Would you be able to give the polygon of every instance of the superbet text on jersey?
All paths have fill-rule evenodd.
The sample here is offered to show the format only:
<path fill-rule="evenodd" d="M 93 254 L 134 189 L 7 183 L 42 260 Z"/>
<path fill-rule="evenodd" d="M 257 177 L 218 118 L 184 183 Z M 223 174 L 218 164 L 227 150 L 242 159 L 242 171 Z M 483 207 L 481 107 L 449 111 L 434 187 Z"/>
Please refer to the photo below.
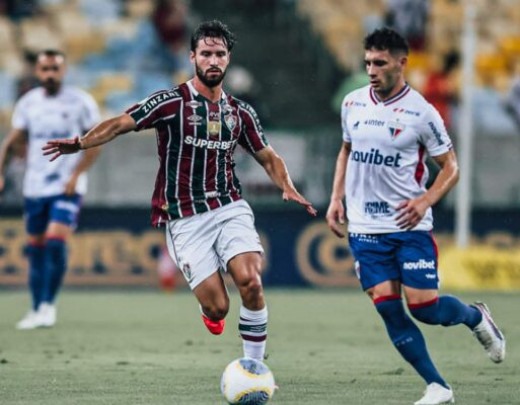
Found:
<path fill-rule="evenodd" d="M 197 92 L 190 81 L 175 88 L 156 92 L 126 111 L 135 120 L 138 130 L 146 128 L 156 128 L 160 166 L 158 172 L 152 202 L 152 225 L 157 226 L 171 220 L 209 211 L 241 199 L 241 189 L 239 181 L 234 172 L 233 154 L 236 146 L 240 145 L 252 154 L 264 149 L 268 144 L 255 111 L 247 104 L 223 92 L 220 102 L 212 103 Z"/>
<path fill-rule="evenodd" d="M 347 169 L 347 176 L 345 181 L 347 210 L 349 221 L 349 232 L 374 234 L 401 231 L 395 220 L 396 213 L 395 208 L 404 201 L 418 197 L 425 192 L 425 185 L 428 179 L 428 171 L 425 163 L 427 155 L 436 156 L 447 153 L 453 146 L 439 113 L 418 93 L 407 85 L 400 92 L 388 100 L 380 101 L 370 85 L 346 95 L 342 105 L 342 125 L 344 142 L 352 144 Z M 432 214 L 430 208 L 415 230 L 432 230 Z"/>

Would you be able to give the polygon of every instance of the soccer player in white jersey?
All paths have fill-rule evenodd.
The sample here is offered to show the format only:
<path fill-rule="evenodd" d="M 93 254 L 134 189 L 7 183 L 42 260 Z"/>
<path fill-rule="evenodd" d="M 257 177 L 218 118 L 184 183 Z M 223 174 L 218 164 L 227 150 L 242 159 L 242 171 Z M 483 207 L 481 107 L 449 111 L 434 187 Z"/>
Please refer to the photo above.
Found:
<path fill-rule="evenodd" d="M 42 85 L 25 94 L 16 104 L 12 119 L 12 129 L 4 140 L 0 148 L 0 192 L 4 186 L 3 170 L 11 147 L 17 141 L 24 140 L 28 142 L 27 162 L 23 188 L 24 200 L 24 215 L 28 237 L 28 243 L 26 251 L 29 263 L 29 286 L 32 298 L 32 308 L 22 320 L 17 324 L 17 328 L 23 330 L 53 326 L 56 321 L 56 300 L 67 266 L 67 254 L 66 243 L 76 226 L 82 198 L 87 186 L 86 170 L 92 165 L 100 150 L 94 149 L 72 156 L 68 156 L 63 161 L 51 163 L 41 155 L 41 148 L 49 140 L 60 138 L 71 138 L 92 128 L 100 119 L 98 108 L 93 98 L 81 90 L 62 84 L 66 68 L 65 55 L 58 50 L 43 50 L 37 56 L 35 73 Z"/>
<path fill-rule="evenodd" d="M 405 82 L 404 74 L 409 48 L 402 36 L 390 29 L 384 28 L 375 31 L 365 38 L 365 62 L 370 84 L 352 92 L 343 99 L 342 112 L 343 143 L 337 159 L 330 204 L 326 216 L 329 227 L 339 237 L 345 236 L 342 226 L 347 216 L 349 244 L 355 259 L 356 271 L 363 289 L 372 300 L 386 327 L 389 337 L 400 354 L 427 383 L 426 391 L 416 405 L 449 403 L 454 401 L 452 390 L 433 364 L 421 332 L 406 312 L 400 296 L 403 292 L 410 313 L 417 320 L 426 324 L 448 326 L 464 324 L 472 331 L 494 362 L 499 363 L 505 358 L 505 338 L 493 321 L 487 307 L 482 302 L 467 306 L 454 296 L 440 295 L 438 289 L 437 248 L 432 235 L 432 206 L 454 186 L 458 178 L 458 165 L 451 141 L 438 112 Z M 424 188 L 429 174 L 424 161 L 429 154 L 441 168 L 430 189 Z M 343 203 L 346 198 L 346 211 Z"/>
<path fill-rule="evenodd" d="M 266 346 L 268 313 L 261 280 L 262 258 L 263 249 L 254 225 L 254 216 L 250 207 L 242 198 L 240 184 L 234 170 L 234 152 L 238 144 L 252 155 L 281 190 L 283 199 L 301 204 L 310 215 L 316 216 L 315 208 L 295 188 L 283 160 L 268 143 L 255 111 L 246 103 L 223 91 L 223 82 L 235 39 L 225 24 L 216 20 L 201 23 L 192 35 L 190 57 L 195 74 L 192 79 L 173 88 L 159 91 L 129 108 L 125 113 L 101 123 L 80 139 L 49 141 L 44 152 L 54 158 L 106 143 L 118 136 L 134 130 L 154 127 L 157 136 L 159 165 L 152 201 L 152 225 L 165 227 L 168 251 L 189 284 L 200 304 L 203 322 L 211 333 L 219 335 L 224 331 L 225 319 L 229 309 L 229 298 L 220 270 L 229 272 L 236 285 L 242 299 L 238 329 L 243 341 L 243 356 L 263 361 Z"/>

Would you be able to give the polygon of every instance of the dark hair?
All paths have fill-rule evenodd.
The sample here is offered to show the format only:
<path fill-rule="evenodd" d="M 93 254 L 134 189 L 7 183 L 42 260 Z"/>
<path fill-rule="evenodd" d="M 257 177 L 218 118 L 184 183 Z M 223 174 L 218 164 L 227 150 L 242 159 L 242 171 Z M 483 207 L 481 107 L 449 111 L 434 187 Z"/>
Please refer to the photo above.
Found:
<path fill-rule="evenodd" d="M 65 53 L 59 50 L 53 49 L 43 49 L 45 50 L 38 51 L 36 55 L 36 60 L 38 60 L 41 56 L 50 57 L 55 57 L 60 56 L 64 58 L 65 60 Z"/>
<path fill-rule="evenodd" d="M 236 39 L 234 35 L 225 24 L 218 20 L 212 20 L 203 22 L 196 28 L 191 37 L 191 51 L 195 51 L 196 48 L 199 41 L 204 38 L 218 38 L 222 39 L 227 48 L 230 53 L 236 41 Z"/>
<path fill-rule="evenodd" d="M 385 27 L 380 29 L 377 29 L 370 34 L 365 37 L 364 42 L 364 49 L 369 50 L 373 48 L 384 51 L 387 50 L 393 54 L 397 52 L 402 52 L 408 55 L 409 51 L 409 47 L 407 42 L 405 38 L 396 31 L 390 28 Z"/>

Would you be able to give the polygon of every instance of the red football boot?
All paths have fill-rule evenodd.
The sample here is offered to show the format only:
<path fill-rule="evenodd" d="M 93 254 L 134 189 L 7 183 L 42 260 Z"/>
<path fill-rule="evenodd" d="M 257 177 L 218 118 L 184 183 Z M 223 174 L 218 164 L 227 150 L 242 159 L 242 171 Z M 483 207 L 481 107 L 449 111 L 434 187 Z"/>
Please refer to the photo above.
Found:
<path fill-rule="evenodd" d="M 202 319 L 205 325 L 210 332 L 211 333 L 215 335 L 219 335 L 223 333 L 225 326 L 225 319 L 222 319 L 218 321 L 213 321 L 211 320 L 203 314 L 202 315 Z"/>

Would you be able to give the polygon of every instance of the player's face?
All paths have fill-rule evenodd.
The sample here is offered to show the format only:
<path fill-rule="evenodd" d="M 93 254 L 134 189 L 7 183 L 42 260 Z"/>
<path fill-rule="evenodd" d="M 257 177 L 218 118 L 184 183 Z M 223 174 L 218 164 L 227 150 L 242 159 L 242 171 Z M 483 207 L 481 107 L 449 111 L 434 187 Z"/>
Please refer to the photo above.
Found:
<path fill-rule="evenodd" d="M 38 59 L 36 65 L 36 75 L 42 86 L 46 89 L 49 94 L 53 94 L 57 93 L 61 85 L 65 72 L 65 62 L 63 56 L 58 55 L 56 56 L 51 56 L 41 55 Z"/>
<path fill-rule="evenodd" d="M 207 37 L 199 40 L 195 52 L 190 52 L 190 58 L 195 67 L 195 71 L 197 76 L 204 85 L 211 88 L 219 85 L 224 78 L 230 59 L 230 54 L 225 43 L 222 38 L 215 38 Z"/>
<path fill-rule="evenodd" d="M 406 56 L 402 55 L 393 55 L 387 50 L 370 49 L 365 51 L 365 64 L 371 85 L 378 96 L 382 99 L 388 98 L 403 79 L 403 70 L 406 63 Z"/>

